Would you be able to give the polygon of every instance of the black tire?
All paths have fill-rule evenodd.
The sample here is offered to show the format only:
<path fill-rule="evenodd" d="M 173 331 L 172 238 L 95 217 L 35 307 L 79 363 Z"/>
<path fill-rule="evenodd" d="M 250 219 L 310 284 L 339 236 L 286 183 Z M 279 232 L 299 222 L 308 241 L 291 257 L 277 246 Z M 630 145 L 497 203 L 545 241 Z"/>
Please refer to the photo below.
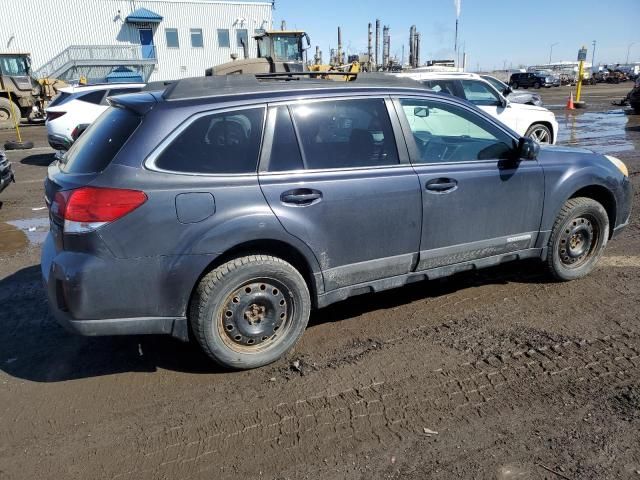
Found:
<path fill-rule="evenodd" d="M 535 82 L 533 85 L 533 88 L 538 89 L 542 88 L 541 87 L 541 84 L 539 82 Z"/>
<path fill-rule="evenodd" d="M 546 125 L 542 124 L 533 124 L 528 129 L 525 134 L 526 137 L 529 137 L 535 140 L 541 144 L 551 144 L 553 140 L 552 132 Z"/>
<path fill-rule="evenodd" d="M 6 129 L 15 127 L 14 119 L 12 115 L 12 110 L 17 119 L 17 123 L 20 124 L 20 110 L 18 106 L 11 100 L 5 97 L 0 97 L 0 129 Z"/>
<path fill-rule="evenodd" d="M 519 85 L 518 82 L 513 82 L 512 85 L 511 84 L 513 90 L 517 90 Z"/>
<path fill-rule="evenodd" d="M 22 142 L 10 140 L 10 141 L 5 142 L 4 146 L 5 150 L 24 150 L 33 148 L 34 146 L 33 142 L 29 141 L 22 141 Z"/>
<path fill-rule="evenodd" d="M 554 224 L 547 248 L 547 267 L 550 272 L 557 280 L 568 281 L 580 278 L 587 275 L 592 271 L 603 252 L 609 237 L 609 219 L 606 211 L 600 203 L 590 198 L 579 197 L 568 200 L 562 208 Z"/>
<path fill-rule="evenodd" d="M 194 335 L 205 353 L 220 365 L 234 369 L 248 369 L 260 367 L 276 361 L 288 352 L 298 341 L 307 326 L 311 306 L 309 292 L 304 278 L 293 266 L 279 258 L 262 255 L 251 255 L 231 260 L 212 271 L 203 278 L 197 288 L 190 309 L 190 321 Z"/>

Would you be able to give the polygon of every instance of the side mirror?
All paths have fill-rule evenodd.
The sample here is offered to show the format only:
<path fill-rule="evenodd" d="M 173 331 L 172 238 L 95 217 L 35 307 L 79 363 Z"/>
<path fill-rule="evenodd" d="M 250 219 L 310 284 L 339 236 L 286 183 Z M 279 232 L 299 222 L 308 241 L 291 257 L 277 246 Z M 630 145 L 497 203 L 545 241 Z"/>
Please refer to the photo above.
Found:
<path fill-rule="evenodd" d="M 521 137 L 518 144 L 517 153 L 517 157 L 524 160 L 534 160 L 536 159 L 540 149 L 540 145 L 535 141 L 528 137 Z"/>
<path fill-rule="evenodd" d="M 419 107 L 419 106 L 414 108 L 414 116 L 420 118 L 425 118 L 429 116 L 429 109 L 426 107 Z"/>

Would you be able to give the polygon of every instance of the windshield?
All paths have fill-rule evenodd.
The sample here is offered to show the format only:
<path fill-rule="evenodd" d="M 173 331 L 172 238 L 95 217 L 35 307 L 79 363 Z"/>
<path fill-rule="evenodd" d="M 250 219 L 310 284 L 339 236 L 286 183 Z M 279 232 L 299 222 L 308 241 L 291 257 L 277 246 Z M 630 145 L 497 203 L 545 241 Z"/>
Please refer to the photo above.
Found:
<path fill-rule="evenodd" d="M 496 78 L 489 76 L 482 76 L 482 78 L 492 85 L 495 88 L 500 92 L 503 92 L 507 87 L 508 86 Z"/>
<path fill-rule="evenodd" d="M 0 72 L 5 75 L 14 76 L 29 76 L 29 62 L 27 57 L 18 55 L 8 55 L 6 56 L 0 56 Z"/>
<path fill-rule="evenodd" d="M 283 35 L 273 35 L 273 55 L 277 60 L 284 61 L 303 61 L 302 55 L 301 40 L 299 36 Z"/>

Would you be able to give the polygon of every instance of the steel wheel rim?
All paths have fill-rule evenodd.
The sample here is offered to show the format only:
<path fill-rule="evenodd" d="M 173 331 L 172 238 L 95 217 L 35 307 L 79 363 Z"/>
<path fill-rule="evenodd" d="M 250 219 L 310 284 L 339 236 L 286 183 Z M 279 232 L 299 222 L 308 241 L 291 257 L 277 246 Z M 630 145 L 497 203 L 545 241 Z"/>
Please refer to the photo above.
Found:
<path fill-rule="evenodd" d="M 229 348 L 242 353 L 256 353 L 269 349 L 286 337 L 291 326 L 295 308 L 292 295 L 287 287 L 280 281 L 270 278 L 249 279 L 227 296 L 217 314 L 218 327 L 223 341 Z"/>
<path fill-rule="evenodd" d="M 531 138 L 539 143 L 549 143 L 549 136 L 550 136 L 546 129 L 541 128 L 537 128 L 532 131 L 530 136 Z"/>
<path fill-rule="evenodd" d="M 573 219 L 565 225 L 560 237 L 558 245 L 558 252 L 561 263 L 566 267 L 571 268 L 578 268 L 585 264 L 591 257 L 599 242 L 600 234 L 600 229 L 598 223 L 594 218 L 585 215 Z"/>

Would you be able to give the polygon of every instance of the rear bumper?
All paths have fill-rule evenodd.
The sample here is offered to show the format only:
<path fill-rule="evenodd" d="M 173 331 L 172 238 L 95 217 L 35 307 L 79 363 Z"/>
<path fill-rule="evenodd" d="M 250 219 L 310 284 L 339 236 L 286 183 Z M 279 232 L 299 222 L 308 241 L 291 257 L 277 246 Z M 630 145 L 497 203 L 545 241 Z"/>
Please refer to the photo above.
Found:
<path fill-rule="evenodd" d="M 122 260 L 114 258 L 105 259 L 85 253 L 63 251 L 57 252 L 53 236 L 49 234 L 42 248 L 41 271 L 51 313 L 64 328 L 73 333 L 88 336 L 163 334 L 171 335 L 184 341 L 188 340 L 188 330 L 185 312 L 192 286 L 180 279 L 167 265 L 155 260 L 156 268 L 152 268 L 153 260 L 144 259 Z M 194 272 L 194 283 L 198 278 Z"/>

